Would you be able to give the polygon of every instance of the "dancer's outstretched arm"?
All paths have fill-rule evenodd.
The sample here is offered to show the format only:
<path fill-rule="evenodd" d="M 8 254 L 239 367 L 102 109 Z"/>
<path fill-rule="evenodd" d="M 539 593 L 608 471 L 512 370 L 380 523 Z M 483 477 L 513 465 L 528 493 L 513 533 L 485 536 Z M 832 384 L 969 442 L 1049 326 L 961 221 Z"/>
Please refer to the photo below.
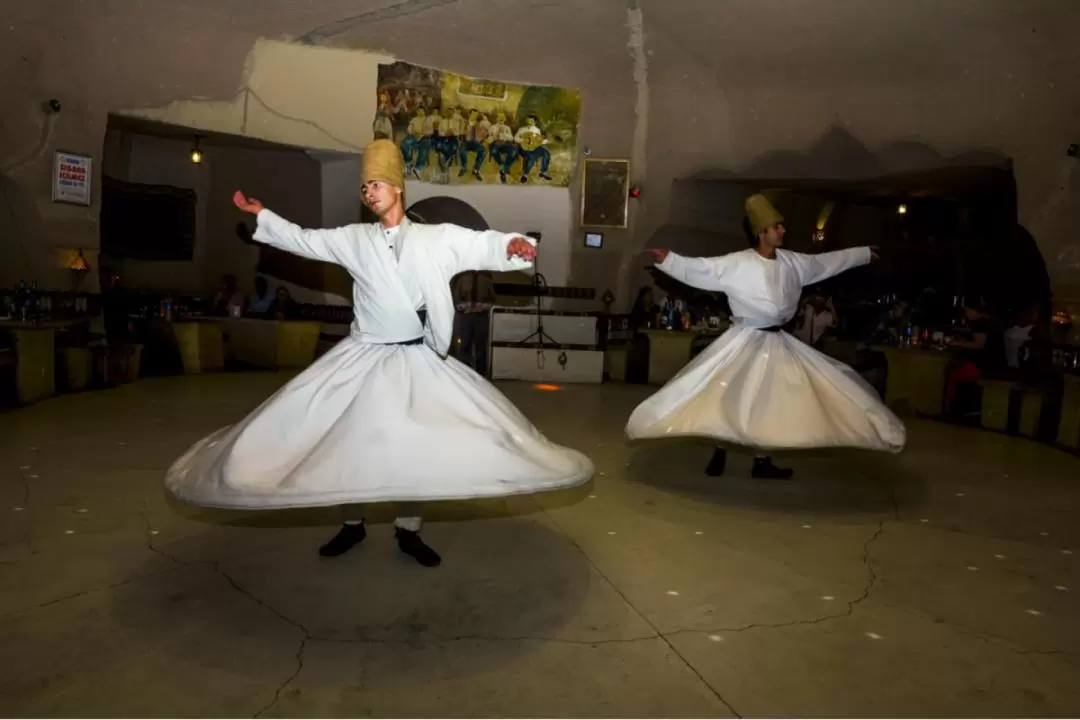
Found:
<path fill-rule="evenodd" d="M 849 269 L 870 263 L 877 258 L 876 248 L 870 247 L 859 247 L 848 249 L 811 255 L 793 252 L 789 254 L 795 261 L 799 273 L 800 281 L 803 286 L 815 284 L 841 273 Z"/>
<path fill-rule="evenodd" d="M 442 238 L 450 250 L 451 274 L 468 271 L 508 271 L 523 270 L 532 266 L 536 256 L 535 241 L 522 235 L 505 233 L 494 231 L 476 231 L 450 224 L 439 225 Z"/>
<path fill-rule="evenodd" d="M 655 262 L 658 269 L 675 279 L 694 288 L 709 291 L 725 291 L 726 285 L 724 274 L 731 263 L 732 255 L 702 258 L 702 257 L 693 258 L 681 256 L 667 249 L 649 249 L 648 252 Z"/>
<path fill-rule="evenodd" d="M 246 197 L 238 190 L 233 197 L 234 203 L 241 210 L 257 216 L 258 226 L 253 236 L 254 240 L 306 258 L 327 262 L 338 263 L 337 250 L 342 247 L 347 237 L 343 228 L 331 229 L 303 229 L 265 208 L 259 200 Z"/>

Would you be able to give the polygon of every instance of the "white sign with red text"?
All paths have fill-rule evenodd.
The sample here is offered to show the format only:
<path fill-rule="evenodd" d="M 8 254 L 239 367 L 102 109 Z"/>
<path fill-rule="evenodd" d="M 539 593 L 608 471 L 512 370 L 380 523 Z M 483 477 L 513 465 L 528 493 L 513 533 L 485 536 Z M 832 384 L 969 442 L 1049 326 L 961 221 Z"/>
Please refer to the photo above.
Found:
<path fill-rule="evenodd" d="M 56 152 L 54 159 L 53 200 L 63 202 L 85 205 L 91 205 L 91 191 L 92 161 L 90 157 L 61 152 Z"/>

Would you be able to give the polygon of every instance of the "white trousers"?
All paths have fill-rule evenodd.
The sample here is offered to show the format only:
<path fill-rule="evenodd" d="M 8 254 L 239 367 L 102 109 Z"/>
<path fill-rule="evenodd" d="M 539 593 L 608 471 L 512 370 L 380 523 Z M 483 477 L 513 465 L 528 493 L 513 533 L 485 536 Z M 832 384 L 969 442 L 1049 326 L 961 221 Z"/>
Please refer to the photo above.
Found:
<path fill-rule="evenodd" d="M 410 503 L 398 503 L 399 515 L 393 523 L 396 528 L 412 532 L 419 532 L 422 526 L 422 519 L 421 515 L 422 503 Z M 363 522 L 364 516 L 363 510 L 364 506 L 359 504 L 350 504 L 342 507 L 346 524 L 358 524 Z"/>

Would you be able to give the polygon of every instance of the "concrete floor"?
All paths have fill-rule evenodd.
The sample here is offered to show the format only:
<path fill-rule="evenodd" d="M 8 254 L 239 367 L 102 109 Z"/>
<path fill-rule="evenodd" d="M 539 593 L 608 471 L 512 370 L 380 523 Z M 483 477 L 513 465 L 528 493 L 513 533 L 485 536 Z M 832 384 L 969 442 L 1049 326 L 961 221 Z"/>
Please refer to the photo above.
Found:
<path fill-rule="evenodd" d="M 442 568 L 425 570 L 397 552 L 389 525 L 376 525 L 361 548 L 333 561 L 315 555 L 339 521 L 336 512 L 215 513 L 171 506 L 162 493 L 163 469 L 193 440 L 253 408 L 286 379 L 281 375 L 247 374 L 148 380 L 114 390 L 60 398 L 0 416 L 0 714 L 23 716 L 1078 716 L 1080 708 L 1080 459 L 1031 442 L 929 423 L 911 423 L 909 448 L 900 456 L 851 452 L 808 453 L 780 459 L 799 469 L 796 482 L 771 484 L 748 480 L 749 456 L 734 456 L 725 479 L 704 478 L 709 447 L 693 442 L 629 445 L 622 437 L 623 422 L 648 389 L 628 386 L 570 387 L 555 393 L 512 384 L 504 390 L 551 438 L 590 453 L 600 472 L 592 484 L 574 492 L 496 502 L 432 506 L 424 537 L 445 556 Z"/>

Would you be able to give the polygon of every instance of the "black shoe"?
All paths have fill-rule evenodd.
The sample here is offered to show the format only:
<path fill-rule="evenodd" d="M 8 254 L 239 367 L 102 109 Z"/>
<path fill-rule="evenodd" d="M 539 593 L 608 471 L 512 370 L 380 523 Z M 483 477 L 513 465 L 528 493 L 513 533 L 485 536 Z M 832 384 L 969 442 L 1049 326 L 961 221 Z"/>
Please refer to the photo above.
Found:
<path fill-rule="evenodd" d="M 726 466 L 727 453 L 725 449 L 717 447 L 705 471 L 706 475 L 713 477 L 718 477 L 724 474 Z"/>
<path fill-rule="evenodd" d="M 520 179 L 520 183 L 524 184 L 528 183 L 529 180 L 528 175 L 522 175 Z"/>
<path fill-rule="evenodd" d="M 539 177 L 547 181 L 552 181 L 552 177 L 546 173 L 539 173 Z"/>
<path fill-rule="evenodd" d="M 759 479 L 777 479 L 784 480 L 792 478 L 794 470 L 786 468 L 780 468 L 774 465 L 770 457 L 755 457 L 752 472 L 752 477 Z"/>
<path fill-rule="evenodd" d="M 507 173 L 504 171 L 500 171 L 499 175 L 500 179 L 501 184 L 506 184 L 507 182 Z"/>
<path fill-rule="evenodd" d="M 395 532 L 400 550 L 413 558 L 420 564 L 426 567 L 437 567 L 441 562 L 441 557 L 431 548 L 423 542 L 418 533 L 397 528 Z"/>
<path fill-rule="evenodd" d="M 339 532 L 327 543 L 319 549 L 319 555 L 323 557 L 334 557 L 342 555 L 363 541 L 366 537 L 366 529 L 363 523 L 357 524 L 344 524 Z"/>

